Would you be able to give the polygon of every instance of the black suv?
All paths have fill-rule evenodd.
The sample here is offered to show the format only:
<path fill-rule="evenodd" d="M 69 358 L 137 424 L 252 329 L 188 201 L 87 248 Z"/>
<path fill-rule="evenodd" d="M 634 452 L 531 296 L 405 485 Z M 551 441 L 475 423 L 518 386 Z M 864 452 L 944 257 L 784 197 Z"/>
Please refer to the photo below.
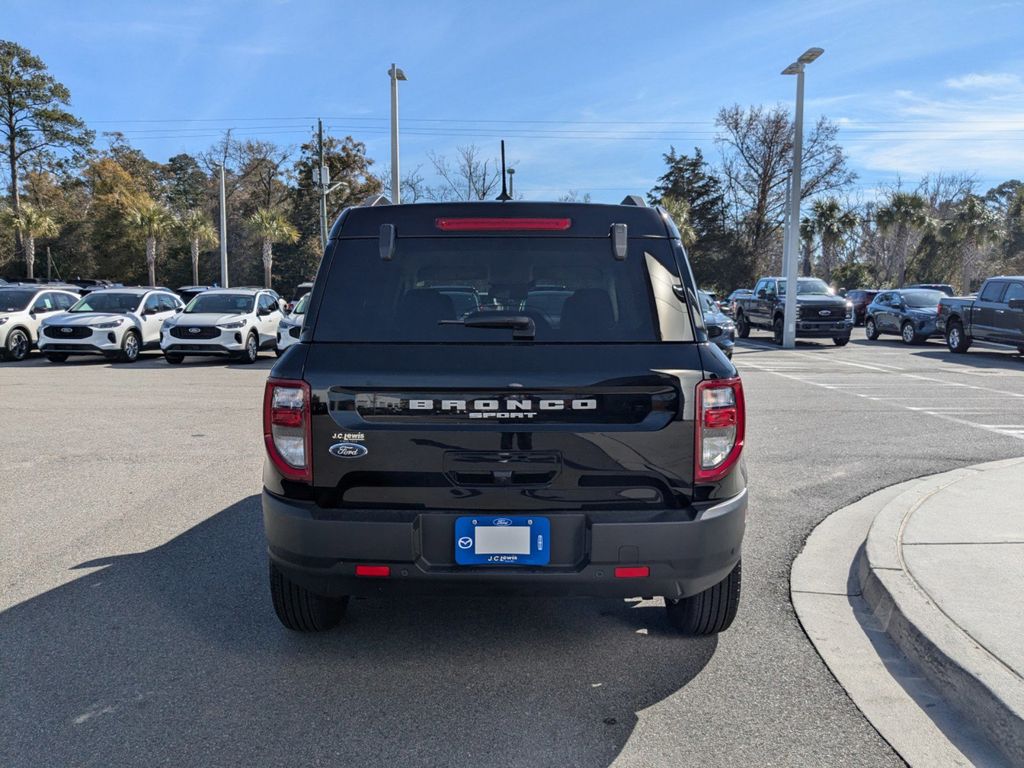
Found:
<path fill-rule="evenodd" d="M 739 601 L 741 544 L 747 508 L 743 390 L 734 365 L 707 338 L 691 272 L 674 224 L 662 210 L 643 206 L 511 202 L 385 205 L 347 209 L 334 226 L 310 299 L 299 343 L 289 348 L 273 368 L 264 399 L 265 464 L 263 506 L 274 608 L 285 627 L 305 631 L 325 629 L 339 622 L 350 596 L 400 592 L 555 595 L 664 596 L 670 621 L 686 635 L 714 634 L 730 626 Z M 452 296 L 457 286 L 479 298 L 479 308 L 463 311 Z M 540 290 L 546 293 L 543 310 L 531 298 Z"/>

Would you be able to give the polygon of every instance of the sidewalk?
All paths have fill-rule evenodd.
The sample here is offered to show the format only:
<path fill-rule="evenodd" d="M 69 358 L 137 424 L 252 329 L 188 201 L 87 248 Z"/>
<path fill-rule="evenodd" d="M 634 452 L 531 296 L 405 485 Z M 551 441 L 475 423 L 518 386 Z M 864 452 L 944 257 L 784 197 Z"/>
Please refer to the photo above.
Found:
<path fill-rule="evenodd" d="M 833 514 L 815 529 L 793 566 L 791 581 L 793 603 L 805 631 L 834 675 L 872 724 L 910 765 L 1024 765 L 1024 462 L 1023 458 L 978 465 L 889 487 Z"/>
<path fill-rule="evenodd" d="M 1014 762 L 1024 765 L 1024 458 L 976 466 L 924 479 L 886 505 L 871 524 L 859 573 L 864 598 L 888 634 L 952 705 L 973 722 Z"/>

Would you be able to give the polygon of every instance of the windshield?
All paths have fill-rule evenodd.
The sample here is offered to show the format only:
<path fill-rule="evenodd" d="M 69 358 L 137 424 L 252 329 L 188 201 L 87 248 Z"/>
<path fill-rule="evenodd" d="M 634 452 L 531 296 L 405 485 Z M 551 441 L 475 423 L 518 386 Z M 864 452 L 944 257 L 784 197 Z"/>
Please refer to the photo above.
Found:
<path fill-rule="evenodd" d="M 908 307 L 917 308 L 935 308 L 941 299 L 945 297 L 944 292 L 937 290 L 920 290 L 916 291 L 906 291 L 902 295 Z"/>
<path fill-rule="evenodd" d="M 532 340 L 539 343 L 693 341 L 693 330 L 668 241 L 637 242 L 621 262 L 610 253 L 607 238 L 460 237 L 403 239 L 392 261 L 381 260 L 376 240 L 343 240 L 338 243 L 314 330 L 314 341 L 396 343 L 449 342 L 512 343 L 514 326 L 524 316 L 532 320 Z"/>
<path fill-rule="evenodd" d="M 255 297 L 250 294 L 202 293 L 195 297 L 188 305 L 184 311 L 187 314 L 209 313 L 224 314 L 243 314 L 251 312 L 254 306 Z"/>
<path fill-rule="evenodd" d="M 136 294 L 124 293 L 106 293 L 94 292 L 78 301 L 68 312 L 82 312 L 126 313 L 135 311 L 140 304 L 141 296 Z"/>
<path fill-rule="evenodd" d="M 6 289 L 0 291 L 0 312 L 17 312 L 27 309 L 29 303 L 36 294 L 36 291 L 24 290 L 14 290 Z"/>
<path fill-rule="evenodd" d="M 835 294 L 831 288 L 822 280 L 815 278 L 799 278 L 797 295 L 821 295 L 830 296 Z M 778 295 L 785 295 L 786 291 L 786 280 L 778 280 Z"/>
<path fill-rule="evenodd" d="M 701 308 L 703 312 L 713 312 L 717 310 L 712 299 L 709 294 L 703 291 L 698 292 L 701 304 Z"/>
<path fill-rule="evenodd" d="M 303 295 L 301 299 L 297 303 L 292 311 L 292 315 L 304 315 L 309 301 L 310 294 L 308 293 Z"/>

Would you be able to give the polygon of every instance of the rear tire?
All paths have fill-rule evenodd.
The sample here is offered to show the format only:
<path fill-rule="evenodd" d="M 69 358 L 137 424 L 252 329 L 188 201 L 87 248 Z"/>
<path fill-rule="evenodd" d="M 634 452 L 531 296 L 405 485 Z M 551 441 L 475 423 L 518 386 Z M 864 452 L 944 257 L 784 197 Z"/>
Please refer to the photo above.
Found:
<path fill-rule="evenodd" d="M 747 339 L 750 334 L 750 326 L 743 312 L 738 311 L 736 321 L 737 336 L 742 339 Z"/>
<path fill-rule="evenodd" d="M 259 350 L 259 343 L 255 333 L 250 333 L 246 339 L 246 345 L 245 349 L 238 358 L 241 363 L 248 364 L 255 363 L 258 358 Z"/>
<path fill-rule="evenodd" d="M 741 588 L 741 561 L 734 568 L 726 578 L 717 584 L 695 595 L 679 599 L 666 599 L 665 604 L 669 620 L 675 629 L 687 636 L 703 636 L 716 634 L 729 628 L 736 615 L 739 603 Z"/>
<path fill-rule="evenodd" d="M 873 341 L 878 339 L 880 335 L 874 319 L 870 317 L 868 317 L 865 322 L 865 334 L 867 339 Z"/>
<path fill-rule="evenodd" d="M 119 362 L 128 363 L 134 363 L 138 358 L 141 347 L 141 342 L 138 334 L 133 330 L 128 330 L 124 335 L 121 346 L 121 350 L 117 357 Z"/>
<path fill-rule="evenodd" d="M 67 361 L 69 355 L 65 353 L 47 353 L 46 355 L 47 359 L 51 362 L 58 363 L 63 363 Z"/>
<path fill-rule="evenodd" d="M 964 353 L 970 348 L 970 341 L 964 332 L 962 324 L 958 321 L 954 321 L 948 325 L 946 333 L 946 342 L 950 351 L 956 353 Z"/>
<path fill-rule="evenodd" d="M 165 353 L 164 357 L 167 363 L 174 365 L 177 365 L 182 363 L 184 359 L 184 355 L 173 353 Z"/>
<path fill-rule="evenodd" d="M 315 632 L 327 630 L 337 625 L 345 613 L 349 597 L 329 598 L 315 594 L 291 581 L 272 562 L 269 568 L 270 587 L 273 605 L 277 616 L 282 624 L 290 630 L 301 632 Z"/>

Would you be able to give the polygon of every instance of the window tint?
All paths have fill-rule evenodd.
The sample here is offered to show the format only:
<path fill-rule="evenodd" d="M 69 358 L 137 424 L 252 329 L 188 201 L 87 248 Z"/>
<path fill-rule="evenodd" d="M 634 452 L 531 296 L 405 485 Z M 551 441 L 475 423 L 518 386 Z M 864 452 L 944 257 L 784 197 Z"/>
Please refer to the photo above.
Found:
<path fill-rule="evenodd" d="M 1007 289 L 1004 301 L 1008 303 L 1012 299 L 1024 299 L 1024 284 L 1020 283 L 1011 283 Z"/>
<path fill-rule="evenodd" d="M 70 308 L 76 301 L 75 297 L 68 294 L 60 293 L 54 293 L 53 295 L 57 307 L 63 310 Z"/>
<path fill-rule="evenodd" d="M 139 305 L 140 299 L 137 294 L 119 293 L 109 293 L 93 292 L 82 298 L 72 307 L 71 312 L 134 312 Z"/>
<path fill-rule="evenodd" d="M 165 294 L 159 294 L 159 308 L 161 312 L 170 311 L 174 311 L 179 306 L 178 301 L 169 295 Z"/>
<path fill-rule="evenodd" d="M 33 311 L 50 311 L 56 308 L 56 305 L 52 293 L 47 292 L 40 295 L 36 300 L 33 306 Z"/>
<path fill-rule="evenodd" d="M 998 302 L 1006 284 L 998 281 L 989 281 L 980 296 L 980 301 L 993 302 Z"/>
<path fill-rule="evenodd" d="M 159 294 L 150 294 L 147 298 L 144 305 L 144 311 L 149 312 L 156 312 L 160 311 L 160 298 Z"/>
<path fill-rule="evenodd" d="M 259 298 L 259 307 L 263 309 L 272 309 L 276 307 L 276 301 L 273 296 L 266 294 L 262 294 Z"/>
<path fill-rule="evenodd" d="M 392 261 L 381 260 L 376 239 L 344 240 L 337 243 L 314 330 L 314 341 L 389 342 L 511 343 L 512 327 L 467 327 L 466 321 L 527 316 L 534 321 L 537 343 L 693 341 L 693 329 L 669 241 L 633 242 L 625 261 L 615 260 L 605 238 L 451 237 L 402 239 Z M 475 298 L 478 309 L 461 315 L 464 305 L 452 294 Z"/>
<path fill-rule="evenodd" d="M 207 313 L 230 314 L 245 314 L 253 311 L 254 299 L 251 294 L 217 293 L 207 293 L 200 293 L 190 302 L 185 310 L 187 314 Z"/>
<path fill-rule="evenodd" d="M 34 296 L 33 290 L 5 289 L 0 290 L 0 312 L 15 312 L 25 310 Z"/>

